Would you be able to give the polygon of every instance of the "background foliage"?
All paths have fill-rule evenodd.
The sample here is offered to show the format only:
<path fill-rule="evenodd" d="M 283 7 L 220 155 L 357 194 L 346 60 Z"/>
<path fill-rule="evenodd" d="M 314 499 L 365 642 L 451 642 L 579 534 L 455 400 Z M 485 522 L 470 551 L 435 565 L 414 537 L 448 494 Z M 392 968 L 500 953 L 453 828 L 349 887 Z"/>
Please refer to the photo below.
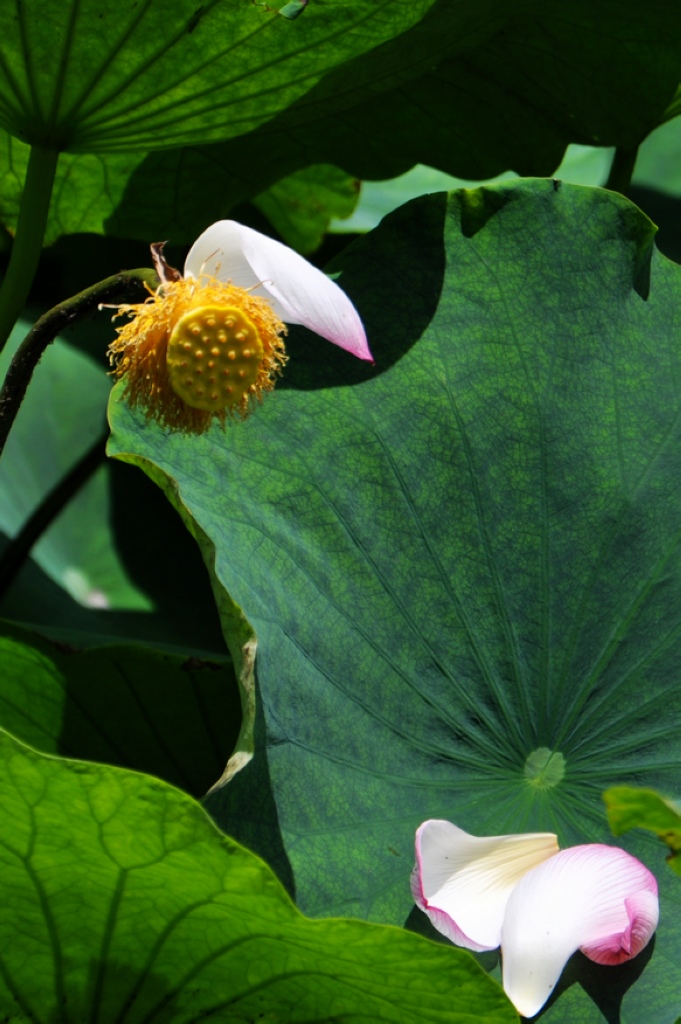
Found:
<path fill-rule="evenodd" d="M 467 954 L 407 933 L 428 929 L 407 888 L 415 827 L 428 816 L 447 817 L 474 833 L 552 829 L 562 842 L 609 841 L 602 791 L 623 783 L 679 794 L 679 256 L 681 11 L 668 0 L 518 5 L 505 0 L 310 0 L 298 18 L 249 0 L 7 3 L 0 12 L 0 221 L 6 261 L 24 200 L 28 160 L 59 151 L 39 271 L 1 372 L 36 314 L 121 268 L 149 264 L 148 242 L 168 237 L 172 263 L 210 222 L 231 215 L 327 263 L 364 316 L 376 364 L 372 369 L 301 329 L 292 329 L 285 378 L 246 424 L 199 438 L 166 435 L 132 415 L 114 391 L 109 410 L 110 454 L 32 548 L 31 557 L 11 584 L 0 564 L 4 947 L 0 1007 L 29 1019 L 505 1020 L 517 1019 L 499 989 Z M 107 314 L 72 327 L 43 357 L 0 463 L 1 551 L 102 431 L 108 390 L 105 347 L 113 332 Z M 664 864 L 664 846 L 639 830 L 617 841 L 646 862 L 661 881 L 662 919 L 653 947 L 617 970 L 575 956 L 543 1016 L 553 1022 L 675 1021 L 681 1012 L 679 883 Z M 365 239 L 356 233 L 417 194 L 472 185 L 403 205 Z M 559 752 L 566 770 L 555 783 L 532 766 Z M 478 189 L 479 179 L 523 177 Z M 477 958 L 498 977 L 495 954 Z"/>

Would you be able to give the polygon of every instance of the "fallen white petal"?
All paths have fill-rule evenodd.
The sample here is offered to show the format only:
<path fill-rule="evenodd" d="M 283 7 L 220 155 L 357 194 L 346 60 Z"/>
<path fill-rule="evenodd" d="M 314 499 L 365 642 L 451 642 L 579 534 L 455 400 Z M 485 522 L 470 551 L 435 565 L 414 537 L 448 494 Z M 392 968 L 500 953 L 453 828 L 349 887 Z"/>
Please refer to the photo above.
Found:
<path fill-rule="evenodd" d="M 508 901 L 501 934 L 504 989 L 520 1014 L 533 1017 L 549 998 L 569 957 L 578 949 L 600 962 L 621 962 L 635 956 L 648 942 L 657 926 L 658 914 L 657 884 L 653 875 L 637 860 L 621 849 L 595 844 L 564 849 L 529 872 L 518 882 Z"/>
<path fill-rule="evenodd" d="M 255 292 L 269 298 L 276 314 L 286 323 L 302 325 L 361 359 L 373 361 L 359 314 L 345 292 L 321 271 L 287 246 L 237 222 L 225 220 L 217 222 L 207 229 L 192 245 L 185 263 L 185 276 L 198 278 L 205 273 L 225 282 L 230 281 L 241 288 L 252 288 L 257 285 Z"/>
<path fill-rule="evenodd" d="M 412 876 L 412 891 L 416 904 L 427 913 L 435 928 L 455 943 L 475 951 L 494 949 L 500 945 L 502 924 L 507 902 L 519 879 L 528 871 L 557 853 L 558 847 L 556 836 L 552 834 L 526 834 L 476 838 L 446 820 L 430 820 L 421 825 L 416 834 L 416 867 Z"/>

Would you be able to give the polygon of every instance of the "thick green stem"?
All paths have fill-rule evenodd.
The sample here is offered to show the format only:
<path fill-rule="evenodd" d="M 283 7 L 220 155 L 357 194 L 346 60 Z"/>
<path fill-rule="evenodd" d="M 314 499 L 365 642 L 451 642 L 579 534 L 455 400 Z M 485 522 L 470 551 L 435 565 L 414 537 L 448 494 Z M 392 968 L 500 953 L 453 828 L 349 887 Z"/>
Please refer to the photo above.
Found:
<path fill-rule="evenodd" d="M 155 271 L 145 268 L 120 273 L 104 280 L 53 308 L 39 319 L 19 347 L 13 358 L 0 392 L 0 456 L 34 370 L 47 346 L 51 343 L 60 331 L 75 321 L 85 318 L 96 312 L 100 305 L 143 301 L 149 294 L 145 284 L 152 288 L 158 287 L 159 282 Z"/>
<path fill-rule="evenodd" d="M 30 153 L 15 235 L 7 271 L 0 290 L 0 350 L 1 352 L 26 301 L 35 273 L 41 253 L 58 159 L 58 151 L 34 146 Z"/>
<path fill-rule="evenodd" d="M 607 189 L 626 195 L 630 186 L 638 154 L 638 146 L 631 150 L 625 150 L 617 148 L 614 155 L 608 179 L 605 186 Z"/>

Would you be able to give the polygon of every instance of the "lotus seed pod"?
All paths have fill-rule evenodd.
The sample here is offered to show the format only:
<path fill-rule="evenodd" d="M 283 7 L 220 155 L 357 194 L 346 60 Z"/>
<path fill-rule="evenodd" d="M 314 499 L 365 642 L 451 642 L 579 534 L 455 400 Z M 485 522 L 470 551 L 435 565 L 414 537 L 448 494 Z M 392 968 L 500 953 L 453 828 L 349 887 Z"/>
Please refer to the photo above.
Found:
<path fill-rule="evenodd" d="M 234 307 L 206 306 L 193 309 L 175 323 L 168 342 L 167 365 L 171 387 L 188 406 L 210 412 L 239 407 L 255 387 L 264 350 L 257 328 L 241 309 Z"/>

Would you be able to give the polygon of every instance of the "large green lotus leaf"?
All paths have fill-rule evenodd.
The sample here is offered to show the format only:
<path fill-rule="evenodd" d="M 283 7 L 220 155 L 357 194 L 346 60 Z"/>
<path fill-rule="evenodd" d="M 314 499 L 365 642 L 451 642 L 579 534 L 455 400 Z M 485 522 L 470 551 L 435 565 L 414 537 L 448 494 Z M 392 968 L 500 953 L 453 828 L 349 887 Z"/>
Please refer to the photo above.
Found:
<path fill-rule="evenodd" d="M 402 923 L 411 911 L 408 881 L 416 825 L 428 817 L 445 817 L 474 833 L 556 830 L 561 844 L 610 840 L 600 793 L 616 781 L 674 791 L 680 773 L 681 492 L 678 488 L 681 360 L 677 332 L 681 271 L 653 249 L 654 226 L 624 198 L 599 189 L 532 181 L 424 198 L 405 206 L 345 254 L 340 279 L 365 318 L 376 364 L 373 369 L 300 329 L 290 337 L 291 359 L 281 386 L 245 424 L 196 439 L 164 434 L 133 415 L 116 391 L 111 406 L 112 450 L 165 481 L 166 490 L 214 545 L 210 567 L 257 630 L 260 699 L 255 759 L 209 803 L 220 824 L 274 861 L 307 913 L 342 913 Z M 567 991 L 546 1014 L 552 1022 L 600 1022 L 595 1002 L 626 1020 L 667 1024 L 678 1015 L 681 955 L 679 893 L 653 838 L 626 835 L 621 844 L 644 859 L 660 876 L 664 909 L 652 959 L 631 990 L 644 959 L 617 970 L 573 965 Z"/>
<path fill-rule="evenodd" d="M 486 977 L 470 956 L 395 929 L 348 921 L 308 921 L 297 911 L 265 863 L 217 831 L 199 805 L 171 786 L 138 773 L 41 756 L 4 733 L 0 734 L 0 805 L 4 819 L 0 841 L 1 935 L 0 1007 L 5 1019 L 75 1022 L 86 1020 L 135 1024 L 153 1020 L 191 1023 L 200 1020 L 316 1022 L 332 1020 L 446 1024 L 511 1024 L 517 1017 L 497 985 Z"/>
<path fill-rule="evenodd" d="M 511 169 L 523 174 L 553 174 L 568 142 L 635 147 L 658 123 L 681 75 L 680 25 L 676 6 L 661 0 L 644 8 L 633 1 L 571 4 L 569 20 L 562 8 L 542 2 L 525 4 L 520 11 L 514 2 L 452 3 L 441 0 L 410 30 L 349 63 L 343 63 L 293 103 L 289 96 L 276 117 L 254 130 L 250 121 L 224 122 L 230 142 L 206 146 L 198 135 L 183 150 L 152 153 L 141 162 L 141 153 L 108 154 L 107 160 L 73 154 L 62 159 L 48 232 L 51 238 L 63 230 L 101 230 L 146 240 L 169 236 L 177 243 L 190 243 L 208 223 L 228 214 L 235 204 L 266 189 L 283 176 L 318 163 L 332 164 L 361 179 L 385 179 L 422 162 L 463 178 L 488 179 Z M 331 17 L 330 7 L 309 6 L 295 24 L 274 16 L 274 24 L 262 20 L 267 12 L 242 10 L 238 18 L 252 18 L 269 32 L 301 32 L 312 15 Z M 14 209 L 18 200 L 17 176 L 25 158 L 22 154 L 4 175 L 13 192 L 3 205 Z M 176 140 L 165 128 L 162 139 L 147 140 L 148 149 Z M 403 5 L 392 3 L 387 9 L 394 16 Z M 130 146 L 138 143 L 130 127 Z"/>
<path fill-rule="evenodd" d="M 104 431 L 106 400 L 110 388 L 104 363 L 100 366 L 58 339 L 47 349 L 34 376 L 0 461 L 0 530 L 13 538 L 52 487 L 54 487 Z M 147 610 L 152 606 L 148 596 L 132 583 L 118 555 L 109 524 L 110 497 L 108 476 L 103 465 L 86 483 L 34 546 L 31 556 L 46 573 L 84 607 Z M 10 359 L 32 324 L 20 320 L 0 358 L 0 380 L 4 376 Z"/>
<path fill-rule="evenodd" d="M 285 175 L 305 166 L 327 162 L 361 179 L 388 179 L 421 162 L 466 180 L 490 179 L 510 170 L 524 175 L 553 174 L 568 143 L 632 150 L 658 125 L 681 76 L 681 21 L 677 4 L 662 0 L 644 8 L 636 0 L 572 3 L 569 10 L 538 0 L 518 8 L 516 3 L 435 4 L 426 18 L 402 37 L 381 48 L 383 76 L 367 78 L 370 65 L 362 58 L 329 74 L 297 102 L 251 133 L 211 147 L 197 146 L 172 153 L 151 153 L 136 169 L 110 223 L 110 230 L 127 237 L 152 211 L 157 223 L 167 224 L 176 241 L 191 242 L 203 227 L 250 194 L 252 176 L 266 188 L 272 168 Z"/>
<path fill-rule="evenodd" d="M 228 659 L 209 661 L 193 657 L 182 657 L 134 645 L 112 644 L 83 649 L 52 641 L 7 622 L 0 622 L 0 726 L 30 745 L 46 753 L 106 763 L 153 774 L 200 797 L 220 778 L 237 740 L 241 716 L 233 666 Z"/>
<path fill-rule="evenodd" d="M 54 149 L 91 152 L 162 149 L 181 144 L 211 142 L 247 132 L 266 121 L 308 91 L 325 73 L 403 33 L 422 18 L 434 0 L 329 0 L 311 5 L 295 22 L 282 18 L 265 5 L 219 0 L 198 5 L 192 0 L 151 0 L 125 5 L 104 5 L 98 0 L 24 0 L 0 5 L 0 125 L 11 134 L 31 144 Z M 380 59 L 373 59 L 369 76 L 381 77 Z"/>

